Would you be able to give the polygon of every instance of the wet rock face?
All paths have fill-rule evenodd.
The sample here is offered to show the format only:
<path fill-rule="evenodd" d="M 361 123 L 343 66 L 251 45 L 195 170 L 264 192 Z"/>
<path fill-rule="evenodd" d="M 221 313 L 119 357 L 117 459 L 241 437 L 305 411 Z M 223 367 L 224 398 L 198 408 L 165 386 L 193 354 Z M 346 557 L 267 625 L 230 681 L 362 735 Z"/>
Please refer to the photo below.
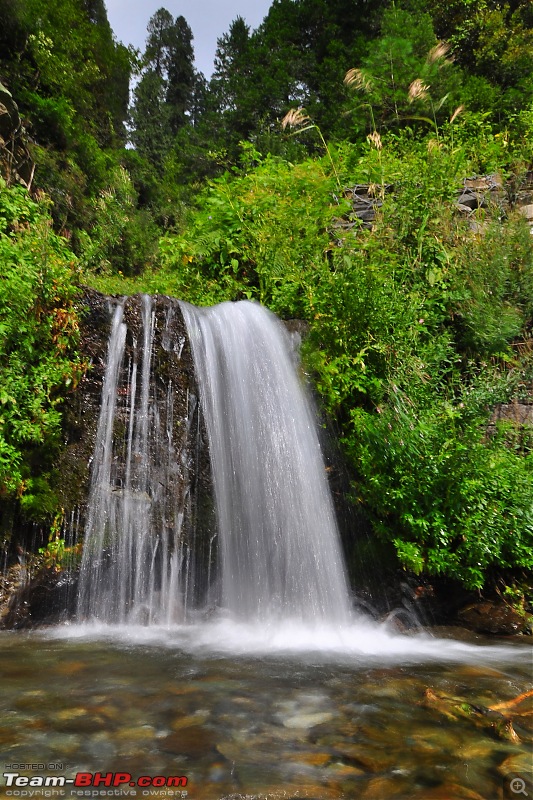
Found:
<path fill-rule="evenodd" d="M 65 405 L 64 414 L 65 447 L 60 464 L 61 481 L 58 487 L 62 504 L 67 516 L 71 509 L 81 509 L 81 528 L 86 512 L 91 470 L 100 411 L 103 383 L 108 354 L 107 350 L 113 308 L 116 300 L 87 288 L 81 300 L 81 352 L 88 365 L 85 375 Z M 170 390 L 173 395 L 173 419 L 161 419 L 161 427 L 167 427 L 177 441 L 181 440 L 184 421 L 188 419 L 191 432 L 200 431 L 200 444 L 189 442 L 188 452 L 198 456 L 198 463 L 189 463 L 188 468 L 194 471 L 191 482 L 202 492 L 210 487 L 209 463 L 203 429 L 198 419 L 198 410 L 191 411 L 191 405 L 198 405 L 193 363 L 184 323 L 177 302 L 170 298 L 159 296 L 154 298 L 155 332 L 151 367 L 154 378 L 150 391 L 162 401 Z M 124 321 L 128 327 L 124 373 L 135 357 L 134 350 L 142 344 L 141 297 L 134 296 L 125 300 Z M 129 402 L 128 374 L 124 374 L 121 380 L 115 425 L 116 439 L 124 438 L 126 425 L 125 415 Z M 120 472 L 120 464 L 115 467 Z"/>
<path fill-rule="evenodd" d="M 76 573 L 60 572 L 50 568 L 42 568 L 31 578 L 28 574 L 27 579 L 18 584 L 18 588 L 10 597 L 2 619 L 2 627 L 12 629 L 32 627 L 41 623 L 52 624 L 59 624 L 75 614 L 76 602 L 77 578 Z"/>
<path fill-rule="evenodd" d="M 80 349 L 82 358 L 86 364 L 86 370 L 76 389 L 69 397 L 63 407 L 63 426 L 65 447 L 60 457 L 59 468 L 61 479 L 57 488 L 62 506 L 66 511 L 79 508 L 85 513 L 90 477 L 90 466 L 93 456 L 100 406 L 103 380 L 107 356 L 107 343 L 110 331 L 111 315 L 111 299 L 91 289 L 85 289 L 78 306 L 80 318 Z"/>
<path fill-rule="evenodd" d="M 213 526 L 210 468 L 205 433 L 200 415 L 192 358 L 183 320 L 177 301 L 170 298 L 158 296 L 150 301 L 155 328 L 150 361 L 151 375 L 149 390 L 153 418 L 149 424 L 157 427 L 162 436 L 151 441 L 149 457 L 155 465 L 151 479 L 160 497 L 163 510 L 178 506 L 185 511 L 180 536 L 195 538 L 197 570 L 201 571 L 206 559 Z M 57 490 L 64 515 L 61 535 L 67 547 L 74 548 L 83 542 L 87 520 L 92 468 L 97 457 L 95 451 L 113 310 L 119 301 L 86 288 L 79 300 L 81 355 L 87 366 L 84 376 L 63 406 L 64 447 L 58 465 L 59 476 Z M 76 612 L 77 566 L 65 570 L 43 569 L 43 559 L 24 553 L 24 574 L 17 574 L 0 597 L 0 626 L 19 627 L 57 621 Z M 141 371 L 144 330 L 141 296 L 125 299 L 123 320 L 127 327 L 125 350 L 116 400 L 116 409 L 113 427 L 113 459 L 109 491 L 121 492 L 126 483 L 124 454 L 128 446 L 128 421 L 132 400 L 131 374 L 134 362 Z M 169 458 L 169 441 L 175 469 L 165 471 L 164 461 Z M 136 469 L 134 453 L 132 472 Z M 140 378 L 137 387 L 137 397 L 140 391 Z"/>
<path fill-rule="evenodd" d="M 528 401 L 499 404 L 494 410 L 490 422 L 489 430 L 496 422 L 503 421 L 513 422 L 516 427 L 525 426 L 533 426 L 533 394 Z"/>

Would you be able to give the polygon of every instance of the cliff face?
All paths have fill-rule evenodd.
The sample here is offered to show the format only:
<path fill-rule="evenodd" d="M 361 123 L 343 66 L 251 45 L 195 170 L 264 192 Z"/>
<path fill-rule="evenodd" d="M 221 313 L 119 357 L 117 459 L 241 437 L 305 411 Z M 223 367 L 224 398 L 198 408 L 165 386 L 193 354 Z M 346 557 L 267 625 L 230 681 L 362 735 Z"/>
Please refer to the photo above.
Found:
<path fill-rule="evenodd" d="M 102 391 L 108 355 L 108 345 L 113 309 L 117 301 L 87 288 L 81 299 L 81 352 L 89 367 L 64 409 L 65 447 L 60 462 L 61 484 L 58 488 L 65 511 L 76 509 L 85 517 L 102 397 Z M 192 441 L 193 432 L 198 429 L 197 391 L 191 353 L 184 324 L 177 300 L 155 295 L 152 306 L 154 317 L 154 338 L 151 357 L 151 393 L 153 401 L 162 400 L 172 391 L 172 419 L 160 419 L 159 424 L 168 429 L 175 447 L 184 447 L 183 457 L 188 458 L 187 467 L 191 483 L 195 485 L 199 481 L 209 484 L 207 451 L 202 445 L 201 462 L 197 470 L 189 456 L 197 450 L 197 443 Z M 140 370 L 144 332 L 141 307 L 141 295 L 125 299 L 123 321 L 127 328 L 124 357 L 119 380 L 114 434 L 118 448 L 125 443 L 127 418 L 131 404 L 131 368 L 135 362 Z M 115 455 L 116 479 L 119 484 L 123 481 L 118 463 L 119 452 Z M 183 427 L 188 424 L 190 436 L 184 439 Z M 181 484 L 178 491 L 184 492 Z"/>

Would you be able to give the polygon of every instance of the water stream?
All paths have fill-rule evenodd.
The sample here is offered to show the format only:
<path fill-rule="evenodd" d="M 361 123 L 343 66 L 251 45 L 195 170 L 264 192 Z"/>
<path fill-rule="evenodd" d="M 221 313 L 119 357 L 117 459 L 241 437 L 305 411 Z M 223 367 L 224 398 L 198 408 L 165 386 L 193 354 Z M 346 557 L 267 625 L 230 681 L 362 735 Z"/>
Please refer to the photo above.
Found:
<path fill-rule="evenodd" d="M 160 381 L 155 371 L 156 312 L 153 299 L 145 294 L 140 301 L 140 326 L 133 328 L 125 321 L 125 300 L 118 302 L 113 311 L 93 465 L 79 586 L 78 611 L 80 618 L 125 624 L 169 624 L 187 619 L 195 591 L 195 554 L 191 552 L 191 522 L 190 487 L 188 483 L 189 439 L 191 422 L 190 407 L 195 409 L 196 399 L 192 398 L 175 425 L 175 395 L 172 380 Z M 160 325 L 158 344 L 179 362 L 183 346 L 172 323 L 178 305 L 170 299 Z"/>
<path fill-rule="evenodd" d="M 339 625 L 350 620 L 350 601 L 340 544 L 313 415 L 296 371 L 287 334 L 275 316 L 257 304 L 245 302 L 201 309 L 181 304 L 191 346 L 207 432 L 217 514 L 218 565 L 201 600 L 246 623 L 274 620 Z M 169 487 L 181 467 L 172 433 L 173 401 L 171 389 L 158 399 L 153 364 L 155 321 L 152 299 L 144 295 L 141 306 L 141 337 L 134 339 L 128 360 L 125 345 L 128 333 L 122 301 L 116 305 L 113 315 L 95 452 L 80 581 L 79 618 L 122 623 L 168 624 L 182 622 L 190 608 L 190 591 L 195 579 L 183 548 L 182 525 L 187 509 L 169 501 Z"/>

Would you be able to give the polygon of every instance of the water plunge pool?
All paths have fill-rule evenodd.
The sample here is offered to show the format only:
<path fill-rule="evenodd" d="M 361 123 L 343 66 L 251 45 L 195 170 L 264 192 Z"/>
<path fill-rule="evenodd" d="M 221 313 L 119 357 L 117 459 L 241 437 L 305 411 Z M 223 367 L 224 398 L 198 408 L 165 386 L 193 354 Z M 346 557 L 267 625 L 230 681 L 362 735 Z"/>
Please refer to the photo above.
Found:
<path fill-rule="evenodd" d="M 0 762 L 3 773 L 75 777 L 77 773 L 129 773 L 134 784 L 140 776 L 185 777 L 187 786 L 141 788 L 125 785 L 87 789 L 66 785 L 59 795 L 44 795 L 45 789 L 3 788 L 1 797 L 58 796 L 186 797 L 190 800 L 219 800 L 228 796 L 331 799 L 388 798 L 489 800 L 516 796 L 520 779 L 531 796 L 531 713 L 527 714 L 527 699 L 500 712 L 487 710 L 530 689 L 531 669 L 527 645 L 471 645 L 426 637 L 393 637 L 375 628 L 360 629 L 358 640 L 332 646 L 336 633 L 329 631 L 328 649 L 321 649 L 319 630 L 295 639 L 296 626 L 253 635 L 248 628 L 224 621 L 168 629 L 70 626 L 26 633 L 1 632 Z M 13 769 L 19 765 L 45 765 L 45 769 Z"/>

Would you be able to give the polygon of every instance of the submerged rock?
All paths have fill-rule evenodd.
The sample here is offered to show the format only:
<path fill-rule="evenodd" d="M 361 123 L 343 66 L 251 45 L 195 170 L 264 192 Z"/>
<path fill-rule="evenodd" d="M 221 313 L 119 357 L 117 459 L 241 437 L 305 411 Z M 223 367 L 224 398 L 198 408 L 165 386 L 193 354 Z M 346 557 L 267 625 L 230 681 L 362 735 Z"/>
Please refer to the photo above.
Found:
<path fill-rule="evenodd" d="M 212 732 L 200 725 L 196 724 L 182 729 L 178 732 L 170 734 L 158 742 L 158 747 L 163 751 L 194 758 L 200 758 L 215 749 L 215 739 Z"/>
<path fill-rule="evenodd" d="M 312 713 L 301 713 L 284 719 L 282 725 L 287 728 L 300 728 L 309 729 L 318 725 L 326 723 L 334 718 L 334 714 L 329 712 L 316 712 Z"/>

